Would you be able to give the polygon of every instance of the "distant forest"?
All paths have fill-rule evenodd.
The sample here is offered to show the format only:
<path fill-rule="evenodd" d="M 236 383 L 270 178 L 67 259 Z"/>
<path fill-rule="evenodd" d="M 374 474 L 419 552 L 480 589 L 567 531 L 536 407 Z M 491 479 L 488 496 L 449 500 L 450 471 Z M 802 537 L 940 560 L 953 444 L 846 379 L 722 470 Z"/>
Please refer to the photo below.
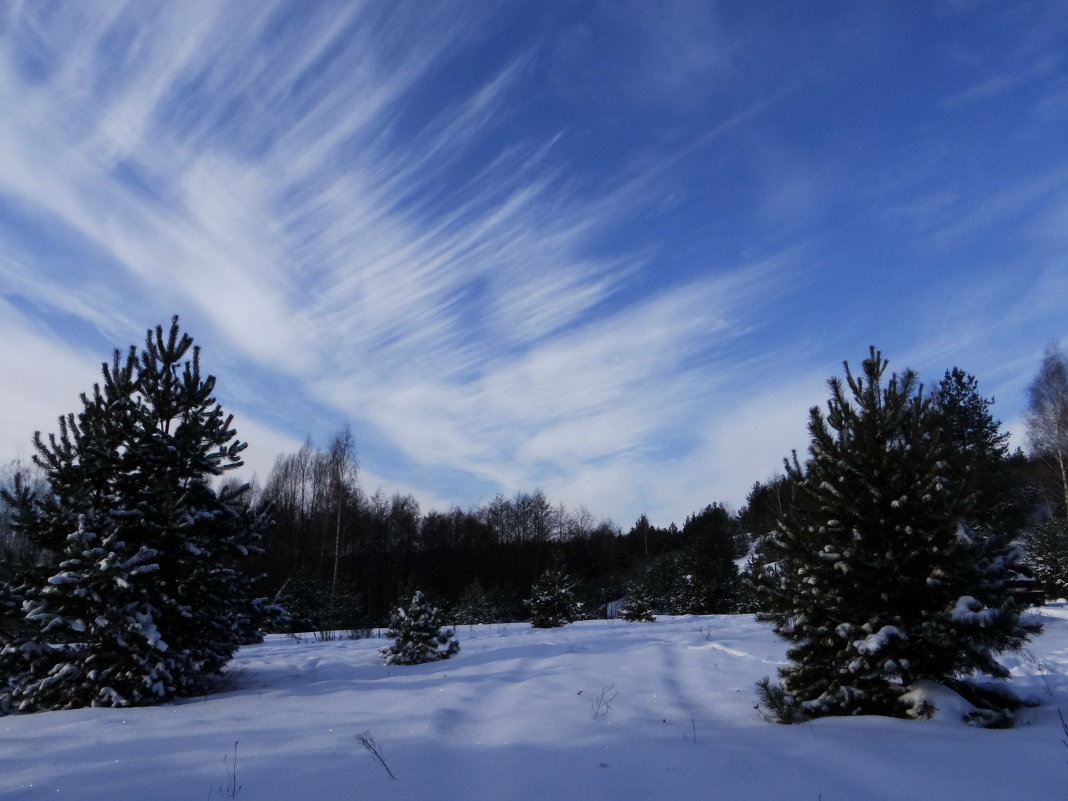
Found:
<path fill-rule="evenodd" d="M 360 487 L 353 439 L 347 429 L 338 432 L 324 450 L 307 443 L 297 452 L 280 457 L 263 486 L 254 488 L 249 503 L 269 498 L 275 523 L 261 565 L 271 591 L 288 599 L 290 611 L 305 605 L 335 625 L 352 618 L 378 624 L 398 602 L 419 588 L 438 605 L 465 619 L 484 616 L 497 620 L 523 619 L 531 586 L 546 569 L 561 569 L 578 583 L 578 596 L 587 615 L 604 617 L 607 604 L 625 594 L 628 581 L 648 573 L 661 595 L 671 595 L 675 576 L 702 576 L 717 562 L 731 562 L 747 553 L 746 521 L 714 503 L 688 516 L 681 527 L 657 528 L 642 515 L 625 533 L 611 520 L 598 520 L 587 509 L 568 510 L 537 490 L 508 497 L 500 495 L 478 508 L 423 512 L 412 495 L 368 494 Z M 723 610 L 724 601 L 712 596 L 693 600 L 694 611 Z M 333 609 L 315 608 L 325 600 L 333 604 Z"/>

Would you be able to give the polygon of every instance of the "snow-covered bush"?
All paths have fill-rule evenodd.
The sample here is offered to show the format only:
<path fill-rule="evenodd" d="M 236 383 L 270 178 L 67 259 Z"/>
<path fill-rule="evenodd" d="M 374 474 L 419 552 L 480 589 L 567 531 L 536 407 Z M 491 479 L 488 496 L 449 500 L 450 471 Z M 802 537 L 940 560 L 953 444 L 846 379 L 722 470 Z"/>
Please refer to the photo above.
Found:
<path fill-rule="evenodd" d="M 386 636 L 394 640 L 392 645 L 383 647 L 380 652 L 388 665 L 411 665 L 446 659 L 459 652 L 460 646 L 452 629 L 442 629 L 439 610 L 427 603 L 422 592 L 416 590 L 407 608 L 399 607 L 394 610 Z"/>
<path fill-rule="evenodd" d="M 361 595 L 342 587 L 333 588 L 327 583 L 312 575 L 301 574 L 287 579 L 276 595 L 275 602 L 285 609 L 285 616 L 276 629 L 288 633 L 312 632 L 321 640 L 333 639 L 339 636 L 338 632 L 356 629 L 362 621 L 361 614 L 363 607 Z"/>

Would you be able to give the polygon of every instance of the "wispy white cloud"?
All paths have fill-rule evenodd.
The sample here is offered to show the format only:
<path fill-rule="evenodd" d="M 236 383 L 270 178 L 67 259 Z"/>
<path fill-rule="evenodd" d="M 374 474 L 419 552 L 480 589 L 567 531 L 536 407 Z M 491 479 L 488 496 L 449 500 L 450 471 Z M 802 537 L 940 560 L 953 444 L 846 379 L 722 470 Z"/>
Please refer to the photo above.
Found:
<path fill-rule="evenodd" d="M 236 18 L 213 6 L 203 16 L 168 13 L 167 24 L 107 15 L 79 21 L 46 93 L 32 92 L 28 112 L 15 124 L 0 125 L 0 143 L 21 156 L 0 169 L 0 184 L 8 194 L 77 232 L 124 270 L 87 310 L 84 275 L 68 271 L 78 290 L 67 294 L 8 263 L 3 273 L 8 289 L 100 325 L 115 309 L 130 327 L 144 310 L 121 308 L 115 287 L 131 281 L 136 295 L 158 299 L 155 310 L 175 305 L 212 324 L 212 336 L 259 363 L 306 381 L 338 409 L 353 410 L 416 461 L 446 465 L 519 486 L 546 464 L 549 476 L 566 473 L 595 458 L 647 448 L 685 401 L 656 400 L 642 388 L 656 385 L 666 396 L 693 397 L 700 383 L 682 367 L 712 337 L 729 327 L 723 282 L 704 282 L 620 310 L 606 323 L 588 323 L 588 312 L 614 295 L 640 263 L 588 255 L 588 238 L 634 200 L 625 190 L 580 206 L 551 160 L 553 139 L 511 143 L 479 164 L 450 206 L 401 201 L 441 182 L 492 119 L 530 58 L 514 59 L 459 103 L 443 109 L 417 137 L 389 148 L 385 143 L 406 90 L 435 63 L 452 36 L 434 30 L 436 46 L 399 58 L 384 81 L 383 42 L 357 46 L 375 27 L 354 10 L 342 21 L 317 18 L 293 35 L 294 55 L 265 61 L 251 43 L 277 22 L 275 7 L 257 6 L 256 13 Z M 269 146 L 255 156 L 217 131 L 225 103 L 240 108 L 252 102 Z M 125 32 L 124 59 L 140 66 L 102 96 L 85 92 L 110 65 L 96 57 L 104 41 L 120 23 Z M 276 124 L 295 110 L 287 105 L 326 54 L 339 45 L 342 30 L 348 35 L 343 54 L 316 68 L 323 74 L 344 66 L 349 79 L 310 99 L 288 126 Z M 29 87 L 10 67 L 0 74 L 0 90 L 12 105 Z M 165 121 L 203 101 L 201 117 Z M 148 186 L 130 184 L 125 164 Z M 278 445 L 295 440 L 257 432 Z M 253 136 L 246 126 L 237 125 L 237 140 Z"/>
<path fill-rule="evenodd" d="M 942 248 L 951 247 L 1008 222 L 1018 222 L 1045 206 L 1051 196 L 1062 195 L 1068 188 L 1068 170 L 1060 168 L 1041 175 L 1018 180 L 1007 186 L 1000 187 L 998 192 L 979 199 L 963 199 L 954 216 L 945 222 L 932 236 L 932 241 Z"/>
<path fill-rule="evenodd" d="M 79 393 L 90 391 L 93 384 L 100 380 L 100 363 L 106 359 L 71 347 L 5 301 L 0 298 L 0 340 L 9 345 L 0 349 L 0 375 L 15 377 L 3 393 L 4 422 L 0 429 L 0 452 L 5 460 L 11 458 L 29 459 L 35 452 L 31 444 L 33 432 L 40 431 L 46 435 L 57 430 L 57 417 L 80 410 Z"/>
<path fill-rule="evenodd" d="M 781 80 L 764 93 L 738 94 L 682 131 L 655 118 L 584 130 L 543 95 L 543 72 L 580 64 L 600 75 L 587 90 L 614 86 L 620 98 L 668 113 L 699 109 L 743 69 L 736 42 L 707 3 L 675 4 L 666 12 L 631 3 L 603 13 L 634 48 L 615 48 L 619 69 L 588 51 L 550 64 L 562 49 L 536 33 L 499 48 L 493 27 L 510 9 L 448 3 L 191 3 L 67 5 L 51 16 L 31 4 L 6 8 L 7 35 L 0 35 L 0 104 L 20 111 L 0 118 L 0 214 L 32 221 L 12 228 L 0 266 L 0 291 L 45 311 L 87 322 L 111 342 L 139 341 L 145 327 L 178 312 L 240 377 L 236 395 L 255 472 L 265 475 L 273 448 L 297 448 L 305 426 L 347 418 L 374 443 L 383 464 L 367 471 L 401 487 L 404 468 L 461 475 L 510 491 L 537 484 L 573 505 L 678 515 L 766 476 L 795 443 L 808 405 L 822 392 L 824 352 L 833 344 L 822 287 L 815 281 L 818 235 L 809 229 L 853 196 L 851 166 L 817 164 L 778 136 L 745 134 L 805 81 Z M 923 235 L 931 253 L 949 253 L 984 229 L 1031 216 L 1050 239 L 1063 221 L 1050 200 L 1063 194 L 1064 169 L 1029 175 L 982 202 L 952 182 L 935 190 L 925 178 L 942 153 L 938 142 L 873 174 L 877 199 Z M 958 292 L 959 313 L 914 328 L 930 333 L 924 358 L 933 361 L 990 337 L 965 311 L 989 308 L 990 294 Z M 11 306 L 0 307 L 6 334 L 32 342 L 35 352 L 72 364 L 84 357 Z M 708 221 L 665 196 L 689 196 L 729 174 L 732 184 L 716 196 L 723 220 Z M 675 248 L 674 215 L 702 234 Z M 712 157 L 727 142 L 749 154 L 743 165 Z M 633 227 L 655 213 L 664 232 L 638 236 Z M 1051 262 L 1045 285 L 1051 298 L 1064 296 Z M 444 485 L 422 486 L 420 499 L 446 500 Z M 655 158 L 615 137 L 657 144 Z M 760 224 L 771 232 L 751 243 L 744 240 Z M 64 244 L 46 259 L 42 240 Z M 907 307 L 924 314 L 946 300 Z M 1022 327 L 1023 301 L 1009 310 Z"/>
<path fill-rule="evenodd" d="M 335 384 L 322 390 L 334 393 L 335 405 L 366 409 L 366 415 L 395 440 L 414 443 L 412 457 L 427 464 L 452 465 L 497 482 L 511 492 L 536 482 L 574 505 L 583 502 L 581 494 L 604 495 L 596 477 L 624 470 L 647 476 L 683 459 L 692 467 L 707 441 L 679 441 L 678 430 L 712 430 L 717 419 L 754 400 L 736 391 L 738 386 L 752 386 L 756 366 L 725 358 L 720 369 L 699 364 L 699 355 L 719 349 L 726 352 L 749 333 L 761 299 L 788 292 L 793 283 L 784 273 L 785 262 L 761 269 L 748 269 L 719 279 L 697 282 L 559 335 L 526 353 L 489 362 L 475 380 L 426 379 Z M 641 493 L 626 500 L 612 493 L 618 508 L 633 509 Z"/>

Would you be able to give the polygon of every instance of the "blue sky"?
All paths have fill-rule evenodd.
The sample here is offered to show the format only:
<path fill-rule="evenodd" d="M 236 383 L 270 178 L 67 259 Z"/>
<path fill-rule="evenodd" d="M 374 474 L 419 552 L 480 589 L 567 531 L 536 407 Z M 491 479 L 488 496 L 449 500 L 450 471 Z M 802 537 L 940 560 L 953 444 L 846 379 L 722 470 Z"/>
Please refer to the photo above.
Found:
<path fill-rule="evenodd" d="M 365 487 L 414 493 L 426 509 L 478 503 L 501 491 L 541 488 L 553 499 L 629 525 L 643 510 L 662 525 L 718 499 L 738 507 L 752 482 L 774 474 L 791 448 L 804 448 L 807 408 L 825 399 L 825 380 L 876 344 L 892 362 L 935 380 L 954 364 L 973 373 L 1020 445 L 1027 387 L 1048 344 L 1068 334 L 1068 18 L 1060 2 L 440 2 L 5 2 L 0 7 L 0 373 L 6 377 L 0 455 L 27 457 L 34 429 L 54 430 L 56 415 L 73 410 L 112 348 L 141 341 L 145 329 L 179 313 L 219 380 L 218 395 L 249 445 L 248 470 L 264 478 L 276 456 L 351 424 Z"/>

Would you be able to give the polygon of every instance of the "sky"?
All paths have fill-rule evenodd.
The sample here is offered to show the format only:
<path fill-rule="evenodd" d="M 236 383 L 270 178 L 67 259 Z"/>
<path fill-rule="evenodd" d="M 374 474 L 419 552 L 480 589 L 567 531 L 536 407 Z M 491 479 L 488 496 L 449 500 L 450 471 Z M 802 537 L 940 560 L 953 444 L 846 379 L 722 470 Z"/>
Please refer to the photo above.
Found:
<path fill-rule="evenodd" d="M 413 493 L 427 512 L 541 488 L 551 500 L 629 525 L 642 512 L 662 526 L 718 500 L 738 509 L 752 483 L 773 476 L 792 449 L 805 449 L 807 409 L 826 400 L 826 380 L 879 347 L 893 369 L 915 368 L 931 384 L 953 365 L 971 372 L 1020 446 L 1028 388 L 1048 344 L 1068 338 L 1068 18 L 1059 2 L 590 2 L 355 2 L 56 2 L 11 0 L 0 5 L 0 375 L 6 376 L 0 424 L 0 460 L 30 457 L 33 431 L 55 431 L 57 415 L 75 411 L 113 349 L 143 342 L 144 331 L 179 314 L 247 448 L 246 474 L 264 480 L 278 455 L 295 451 L 308 436 L 322 448 L 345 424 L 352 428 L 364 489 Z"/>

